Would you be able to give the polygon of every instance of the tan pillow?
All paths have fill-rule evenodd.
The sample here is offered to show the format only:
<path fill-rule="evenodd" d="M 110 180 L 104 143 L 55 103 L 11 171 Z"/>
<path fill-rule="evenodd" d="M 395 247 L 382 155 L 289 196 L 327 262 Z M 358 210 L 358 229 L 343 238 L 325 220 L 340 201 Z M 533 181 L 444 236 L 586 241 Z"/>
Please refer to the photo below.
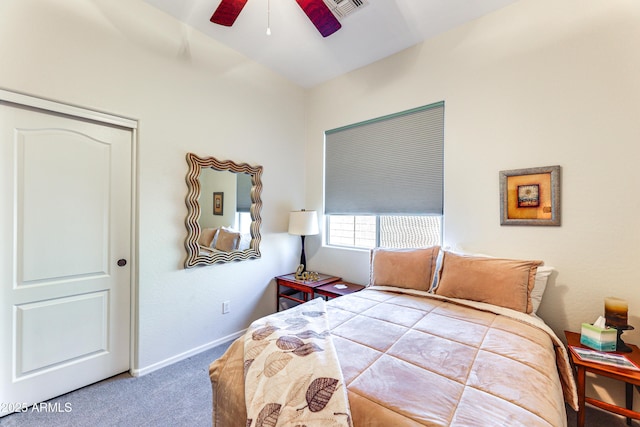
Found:
<path fill-rule="evenodd" d="M 376 248 L 371 251 L 370 270 L 370 285 L 383 285 L 427 291 L 430 289 L 435 270 L 435 266 L 440 247 L 435 245 L 434 247 L 419 249 L 388 249 Z"/>
<path fill-rule="evenodd" d="M 241 236 L 239 232 L 233 232 L 229 231 L 224 228 L 222 228 L 218 231 L 217 240 L 215 245 L 215 249 L 227 252 L 233 251 L 237 249 Z"/>
<path fill-rule="evenodd" d="M 438 285 L 434 293 L 444 296 L 483 302 L 527 313 L 532 313 L 531 291 L 534 285 L 537 267 L 542 264 L 542 261 L 528 261 L 483 257 L 460 256 L 453 253 L 444 251 L 444 255 Z"/>
<path fill-rule="evenodd" d="M 201 246 L 207 247 L 211 246 L 211 244 L 217 231 L 218 231 L 218 228 L 203 228 L 201 231 L 199 241 L 198 239 L 198 244 Z"/>

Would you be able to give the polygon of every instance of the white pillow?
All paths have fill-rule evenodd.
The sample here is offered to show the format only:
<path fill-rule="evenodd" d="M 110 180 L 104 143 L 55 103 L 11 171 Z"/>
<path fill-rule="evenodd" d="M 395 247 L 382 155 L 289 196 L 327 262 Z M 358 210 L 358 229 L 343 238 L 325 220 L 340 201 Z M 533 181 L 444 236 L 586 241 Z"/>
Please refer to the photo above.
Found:
<path fill-rule="evenodd" d="M 550 266 L 541 265 L 536 270 L 534 286 L 530 295 L 533 310 L 531 314 L 535 314 L 539 308 L 549 277 L 555 269 Z M 441 268 L 443 249 L 458 255 L 465 256 L 485 257 L 494 258 L 491 255 L 470 253 L 460 249 L 442 248 L 438 257 L 438 263 L 437 261 L 436 271 L 430 292 L 434 292 L 437 287 Z"/>
<path fill-rule="evenodd" d="M 533 308 L 533 313 L 536 313 L 540 305 L 544 291 L 545 291 L 548 279 L 554 270 L 554 268 L 550 266 L 545 266 L 543 265 L 538 267 L 535 276 L 535 283 L 530 295 Z"/>
<path fill-rule="evenodd" d="M 436 262 L 435 269 L 429 290 L 429 292 L 434 293 L 440 279 L 440 273 L 442 268 L 442 264 L 444 255 L 444 251 L 441 247 L 436 258 Z"/>

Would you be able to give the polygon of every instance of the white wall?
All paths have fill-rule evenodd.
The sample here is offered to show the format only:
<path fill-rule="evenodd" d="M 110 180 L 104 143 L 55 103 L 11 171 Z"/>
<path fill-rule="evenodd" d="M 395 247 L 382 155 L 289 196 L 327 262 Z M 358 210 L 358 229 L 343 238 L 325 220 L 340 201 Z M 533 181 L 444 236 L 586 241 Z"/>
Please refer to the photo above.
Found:
<path fill-rule="evenodd" d="M 237 190 L 237 174 L 229 171 L 219 171 L 208 168 L 202 168 L 201 171 L 199 181 L 201 185 L 200 190 L 201 194 L 198 200 L 201 208 L 200 217 L 198 221 L 201 228 L 212 228 L 223 227 L 236 228 L 235 220 L 236 216 Z M 214 192 L 222 192 L 222 215 L 216 215 L 213 213 L 214 205 Z"/>
<path fill-rule="evenodd" d="M 309 104 L 307 190 L 307 207 L 322 210 L 322 169 L 323 131 L 329 129 L 439 101 L 445 100 L 445 245 L 504 257 L 542 259 L 558 269 L 545 295 L 539 313 L 561 336 L 564 329 L 579 331 L 581 322 L 591 321 L 603 313 L 603 297 L 611 295 L 627 299 L 630 305 L 630 322 L 637 330 L 623 334 L 628 342 L 640 344 L 640 200 L 636 188 L 640 179 L 640 2 L 633 0 L 523 0 L 392 57 L 343 76 L 311 90 Z M 499 226 L 499 170 L 562 165 L 562 223 L 561 227 Z M 366 284 L 368 278 L 368 253 L 320 247 L 320 239 L 307 239 L 310 268 Z"/>
<path fill-rule="evenodd" d="M 557 269 L 546 292 L 539 313 L 561 337 L 564 329 L 579 331 L 581 322 L 591 321 L 603 313 L 603 298 L 612 294 L 630 301 L 630 322 L 637 330 L 623 334 L 628 342 L 640 344 L 640 199 L 635 188 L 640 182 L 640 2 L 632 0 L 524 0 L 377 63 L 348 74 L 311 90 L 307 131 L 307 207 L 322 210 L 322 171 L 323 131 L 438 101 L 445 100 L 445 245 L 504 257 L 542 259 Z M 499 226 L 499 170 L 562 165 L 562 226 L 556 227 Z M 368 282 L 368 253 L 321 247 L 319 238 L 308 238 L 307 250 L 310 268 L 362 283 Z M 606 399 L 609 392 L 596 386 L 598 392 Z"/>
<path fill-rule="evenodd" d="M 216 43 L 139 0 L 2 0 L 0 4 L 0 87 L 138 119 L 139 240 L 138 327 L 139 358 L 136 368 L 145 372 L 210 345 L 248 326 L 249 321 L 275 310 L 275 294 L 272 277 L 295 270 L 299 248 L 297 237 L 286 234 L 289 209 L 300 209 L 304 200 L 303 164 L 304 148 L 300 142 L 304 137 L 304 91 L 263 67 Z M 262 259 L 183 270 L 185 237 L 187 152 L 263 166 Z M 222 301 L 231 300 L 231 313 L 222 316 Z"/>

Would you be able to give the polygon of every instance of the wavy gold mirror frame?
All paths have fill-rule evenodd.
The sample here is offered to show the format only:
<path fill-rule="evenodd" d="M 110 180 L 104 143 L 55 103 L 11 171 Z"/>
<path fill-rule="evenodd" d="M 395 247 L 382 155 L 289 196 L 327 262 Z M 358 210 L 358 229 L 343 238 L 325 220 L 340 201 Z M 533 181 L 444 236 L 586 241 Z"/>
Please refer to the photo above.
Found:
<path fill-rule="evenodd" d="M 187 236 L 185 243 L 187 257 L 184 264 L 185 268 L 190 268 L 200 265 L 208 265 L 233 261 L 239 261 L 262 257 L 259 248 L 261 238 L 260 232 L 261 224 L 261 211 L 262 205 L 261 198 L 262 182 L 261 184 L 262 166 L 251 166 L 245 163 L 237 164 L 232 161 L 220 161 L 212 157 L 201 158 L 192 153 L 187 153 L 186 158 L 188 165 L 188 172 L 186 178 L 188 190 L 186 201 L 188 212 L 186 220 Z M 200 176 L 203 168 L 211 168 L 218 171 L 228 171 L 234 173 L 245 173 L 251 176 L 251 189 L 250 193 L 251 201 L 250 213 L 251 219 L 250 232 L 251 238 L 248 249 L 230 251 L 230 252 L 204 250 L 199 244 L 201 233 L 201 227 L 199 221 L 201 213 L 201 207 L 199 201 L 201 194 L 201 187 Z"/>

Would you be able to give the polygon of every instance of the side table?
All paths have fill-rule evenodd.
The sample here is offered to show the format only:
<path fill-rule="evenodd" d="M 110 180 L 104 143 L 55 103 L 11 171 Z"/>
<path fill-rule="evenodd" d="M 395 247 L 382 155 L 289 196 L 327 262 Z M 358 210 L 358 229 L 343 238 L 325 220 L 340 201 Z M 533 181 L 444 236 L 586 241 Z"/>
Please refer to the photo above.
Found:
<path fill-rule="evenodd" d="M 571 346 L 588 348 L 580 343 L 580 334 L 575 332 L 565 331 L 565 335 L 569 346 L 569 352 L 572 364 L 576 372 L 579 406 L 579 410 L 577 418 L 577 427 L 583 427 L 585 422 L 585 404 L 587 403 L 607 411 L 621 415 L 627 418 L 627 425 L 631 425 L 631 419 L 640 419 L 640 412 L 633 411 L 633 389 L 634 385 L 640 392 L 640 371 L 636 371 L 582 360 L 572 349 Z M 593 398 L 585 396 L 586 376 L 586 371 L 625 382 L 626 392 L 626 397 L 625 408 Z M 622 353 L 632 361 L 636 365 L 640 366 L 640 349 L 634 345 L 629 345 L 632 349 L 632 353 Z"/>
<path fill-rule="evenodd" d="M 365 288 L 365 286 L 353 283 L 341 281 L 340 280 L 329 284 L 326 284 L 315 288 L 315 293 L 322 296 L 327 300 L 330 298 L 334 298 L 360 291 Z"/>
<path fill-rule="evenodd" d="M 295 277 L 295 273 L 275 277 L 277 286 L 276 303 L 277 311 L 280 311 L 280 299 L 282 298 L 300 303 L 308 302 L 309 297 L 313 297 L 315 289 L 321 286 L 341 280 L 342 278 L 325 274 L 319 274 L 317 281 L 309 281 L 297 280 Z M 294 295 L 298 293 L 302 293 L 302 298 L 298 298 Z"/>

